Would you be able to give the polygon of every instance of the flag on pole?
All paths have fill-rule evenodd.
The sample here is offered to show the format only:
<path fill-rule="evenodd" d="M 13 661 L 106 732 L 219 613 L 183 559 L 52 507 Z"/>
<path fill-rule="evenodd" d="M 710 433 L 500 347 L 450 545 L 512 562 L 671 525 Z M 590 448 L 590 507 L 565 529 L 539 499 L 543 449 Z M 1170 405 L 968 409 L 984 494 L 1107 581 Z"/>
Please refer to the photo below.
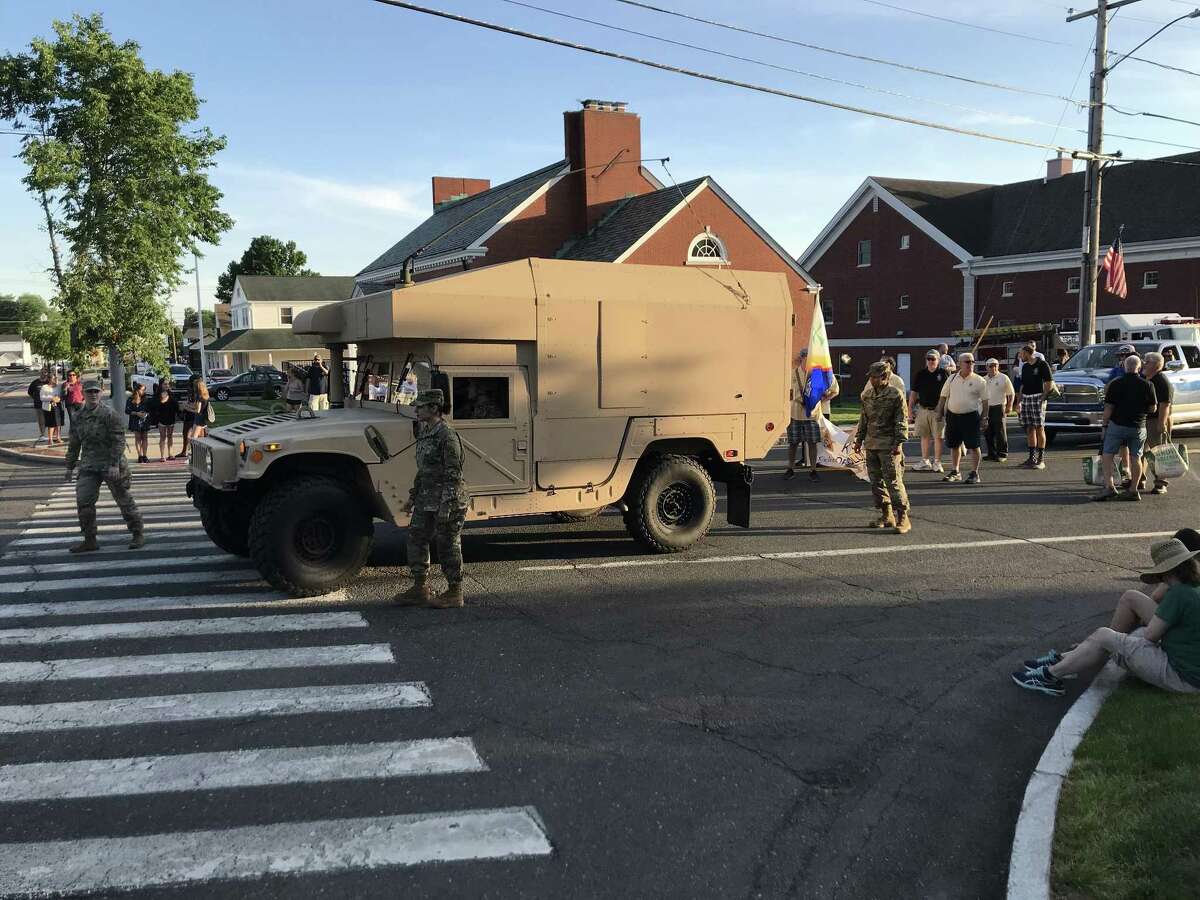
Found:
<path fill-rule="evenodd" d="M 806 413 L 810 416 L 832 384 L 833 375 L 832 363 L 822 310 L 818 298 L 814 304 L 806 365 L 806 389 L 804 399 Z"/>
<path fill-rule="evenodd" d="M 1122 242 L 1123 226 L 1121 226 L 1116 239 L 1109 249 L 1102 263 L 1102 268 L 1106 272 L 1105 289 L 1110 293 L 1123 299 L 1127 298 L 1127 285 L 1123 261 Z"/>

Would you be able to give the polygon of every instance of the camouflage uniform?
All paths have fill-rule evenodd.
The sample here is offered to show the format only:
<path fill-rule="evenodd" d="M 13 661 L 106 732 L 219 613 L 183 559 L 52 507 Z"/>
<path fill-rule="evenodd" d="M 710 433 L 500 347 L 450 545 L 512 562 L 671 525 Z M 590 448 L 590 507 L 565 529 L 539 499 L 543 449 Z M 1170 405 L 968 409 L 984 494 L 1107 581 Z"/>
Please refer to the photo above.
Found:
<path fill-rule="evenodd" d="M 443 573 L 452 587 L 462 582 L 462 568 L 461 533 L 465 519 L 468 501 L 463 482 L 463 452 L 461 440 L 454 429 L 444 421 L 421 426 L 415 449 L 417 471 L 409 499 L 412 506 L 412 515 L 407 534 L 407 555 L 411 573 L 416 581 L 424 581 L 429 567 L 431 541 L 436 541 Z"/>
<path fill-rule="evenodd" d="M 106 483 L 132 535 L 141 536 L 143 529 L 143 520 L 130 491 L 131 477 L 125 458 L 126 446 L 126 431 L 123 417 L 110 407 L 102 403 L 91 410 L 85 406 L 76 414 L 71 430 L 66 462 L 69 473 L 78 464 L 79 472 L 76 484 L 76 495 L 80 527 L 86 541 L 94 543 L 97 531 L 96 508 L 101 483 Z M 108 473 L 113 467 L 119 471 L 115 478 Z"/>
<path fill-rule="evenodd" d="M 864 394 L 854 443 L 861 443 L 865 449 L 865 459 L 876 507 L 886 514 L 894 508 L 897 513 L 905 512 L 909 505 L 903 479 L 903 466 L 896 463 L 901 459 L 895 452 L 907 438 L 907 417 L 905 401 L 902 393 L 890 384 Z"/>

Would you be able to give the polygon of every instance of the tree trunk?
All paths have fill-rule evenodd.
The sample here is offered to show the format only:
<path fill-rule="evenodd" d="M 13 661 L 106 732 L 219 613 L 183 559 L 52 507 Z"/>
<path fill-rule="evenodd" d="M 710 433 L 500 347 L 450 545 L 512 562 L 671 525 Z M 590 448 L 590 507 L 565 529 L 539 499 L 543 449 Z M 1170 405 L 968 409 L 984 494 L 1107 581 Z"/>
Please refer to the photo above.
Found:
<path fill-rule="evenodd" d="M 120 413 L 124 414 L 126 397 L 125 388 L 125 372 L 121 353 L 118 348 L 112 345 L 106 345 L 109 370 L 112 407 Z"/>

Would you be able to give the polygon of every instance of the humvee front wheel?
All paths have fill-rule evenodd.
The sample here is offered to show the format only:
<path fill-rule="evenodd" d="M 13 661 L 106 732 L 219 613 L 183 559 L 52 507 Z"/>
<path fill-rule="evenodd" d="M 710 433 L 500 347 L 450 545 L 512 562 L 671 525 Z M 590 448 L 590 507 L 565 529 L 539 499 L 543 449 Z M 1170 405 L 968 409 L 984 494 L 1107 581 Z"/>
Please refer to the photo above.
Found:
<path fill-rule="evenodd" d="M 373 526 L 370 518 L 362 509 L 362 503 L 349 486 L 333 478 L 311 475 L 290 479 L 273 487 L 259 503 L 250 522 L 250 554 L 262 576 L 273 586 L 294 596 L 310 596 L 337 590 L 356 576 L 368 558 L 373 540 Z"/>
<path fill-rule="evenodd" d="M 211 496 L 212 492 L 207 492 L 211 494 L 198 504 L 203 528 L 210 539 L 219 548 L 231 554 L 243 557 L 249 556 L 249 529 L 250 517 L 245 509 L 238 509 L 231 500 L 218 496 Z"/>
<path fill-rule="evenodd" d="M 647 470 L 633 487 L 631 503 L 625 517 L 626 526 L 633 537 L 652 551 L 661 553 L 678 552 L 689 548 L 707 533 L 715 510 L 716 498 L 714 486 L 707 472 L 692 458 L 680 456 L 665 456 Z"/>

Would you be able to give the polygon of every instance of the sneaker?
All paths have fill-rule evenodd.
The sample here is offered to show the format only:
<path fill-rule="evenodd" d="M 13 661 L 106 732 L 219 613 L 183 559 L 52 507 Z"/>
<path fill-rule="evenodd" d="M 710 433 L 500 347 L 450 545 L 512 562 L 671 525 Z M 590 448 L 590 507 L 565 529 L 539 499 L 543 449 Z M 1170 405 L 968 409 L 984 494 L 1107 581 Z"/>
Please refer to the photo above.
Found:
<path fill-rule="evenodd" d="M 965 483 L 970 484 L 978 484 L 980 481 L 979 475 L 977 471 L 972 471 L 967 477 Z"/>
<path fill-rule="evenodd" d="M 929 471 L 931 471 L 939 474 L 944 472 L 943 465 L 939 459 L 933 465 Z"/>
<path fill-rule="evenodd" d="M 1043 470 L 1047 467 L 1043 460 L 1038 460 L 1033 464 L 1031 468 L 1038 470 Z"/>
<path fill-rule="evenodd" d="M 810 482 L 816 482 L 820 480 L 820 476 L 816 470 L 811 470 L 809 476 Z"/>
<path fill-rule="evenodd" d="M 952 470 L 943 477 L 942 482 L 958 482 L 962 481 L 961 473 L 957 470 Z"/>
<path fill-rule="evenodd" d="M 1007 455 L 1001 455 L 996 457 L 995 461 L 1002 464 L 1007 463 L 1008 459 Z"/>
<path fill-rule="evenodd" d="M 1124 501 L 1132 501 L 1136 502 L 1142 500 L 1141 494 L 1136 490 L 1127 490 L 1118 495 L 1118 499 Z"/>
<path fill-rule="evenodd" d="M 783 480 L 789 480 L 795 477 L 795 472 L 793 468 L 788 468 L 785 472 L 783 476 Z"/>
<path fill-rule="evenodd" d="M 1062 696 L 1065 692 L 1065 686 L 1063 680 L 1050 675 L 1044 665 L 1034 669 L 1011 673 L 1011 677 L 1014 683 L 1025 689 L 1040 692 L 1054 696 Z"/>
<path fill-rule="evenodd" d="M 1114 500 L 1119 496 L 1116 491 L 1107 490 L 1090 498 L 1094 502 L 1105 502 Z"/>
<path fill-rule="evenodd" d="M 1024 461 L 1020 465 L 1021 468 L 1031 469 L 1035 469 L 1037 467 L 1037 463 L 1035 462 L 1034 457 L 1030 456 Z"/>
<path fill-rule="evenodd" d="M 922 459 L 912 467 L 912 471 L 917 472 L 926 472 L 931 471 L 933 467 L 929 460 L 925 459 Z"/>
<path fill-rule="evenodd" d="M 1164 483 L 1156 486 L 1149 492 L 1154 495 L 1163 495 L 1167 493 L 1167 487 Z"/>
<path fill-rule="evenodd" d="M 1062 661 L 1063 657 L 1061 653 L 1053 649 L 1035 659 L 1025 660 L 1023 664 L 1026 670 L 1031 671 L 1038 669 L 1044 666 L 1052 666 Z M 1068 680 L 1078 678 L 1077 674 L 1068 674 L 1061 677 L 1059 680 Z"/>

